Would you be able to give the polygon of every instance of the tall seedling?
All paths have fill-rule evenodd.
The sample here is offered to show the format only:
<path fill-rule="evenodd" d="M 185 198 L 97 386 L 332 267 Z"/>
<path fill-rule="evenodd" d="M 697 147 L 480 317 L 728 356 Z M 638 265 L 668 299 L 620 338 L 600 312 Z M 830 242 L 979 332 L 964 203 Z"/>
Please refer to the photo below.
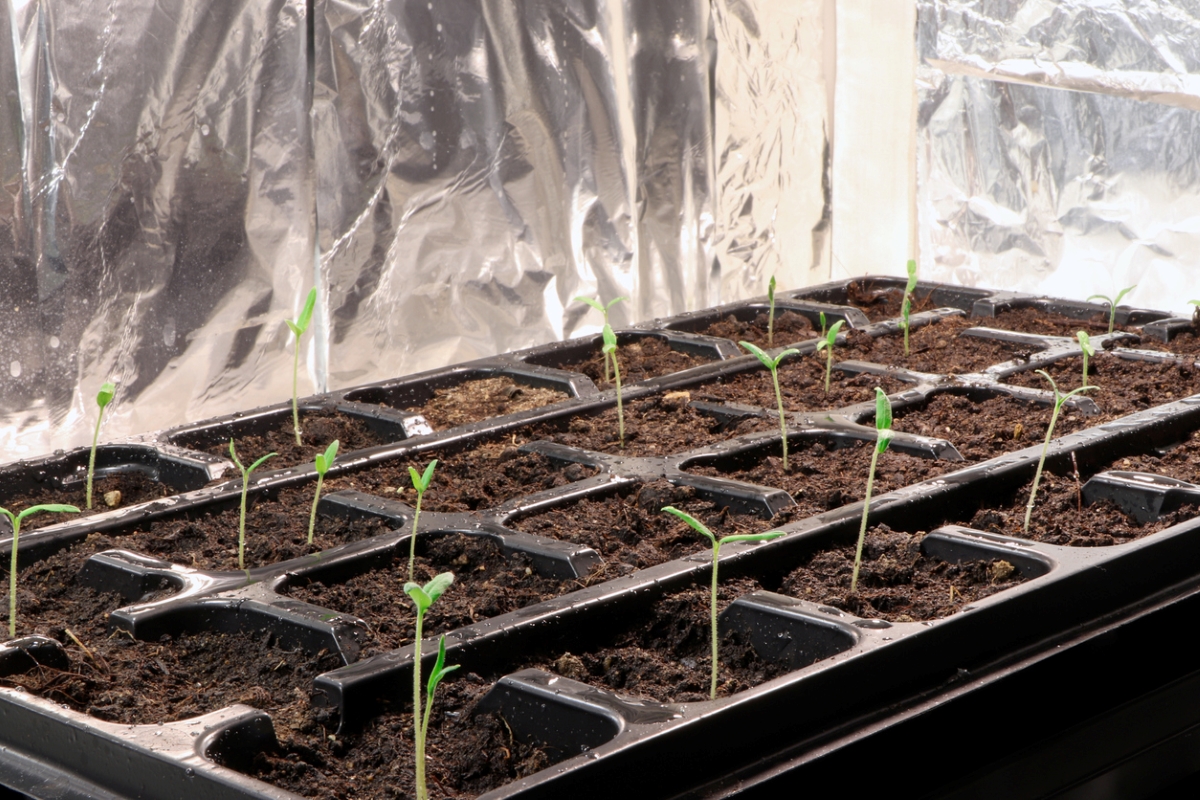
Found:
<path fill-rule="evenodd" d="M 324 478 L 328 470 L 332 465 L 338 451 L 339 440 L 334 439 L 323 454 L 318 454 L 315 458 L 315 468 L 318 475 L 318 479 L 311 508 L 307 544 L 311 546 L 314 538 L 315 523 L 320 495 Z"/>
<path fill-rule="evenodd" d="M 96 397 L 96 401 L 99 408 L 90 454 L 86 485 L 86 509 L 91 510 L 93 506 L 93 483 L 95 462 L 99 433 L 105 408 L 112 400 L 115 394 L 115 384 L 110 381 L 103 384 Z"/>
<path fill-rule="evenodd" d="M 1094 348 L 1091 343 L 1089 335 L 1084 331 L 1078 331 L 1077 336 L 1083 355 L 1083 362 L 1081 387 L 1087 387 L 1088 383 L 1088 370 L 1089 358 L 1095 354 Z"/>
<path fill-rule="evenodd" d="M 857 543 L 850 592 L 857 593 L 857 580 L 861 565 L 862 551 L 864 545 L 874 478 L 878 456 L 886 450 L 892 437 L 891 425 L 893 420 L 890 400 L 880 387 L 876 387 L 876 416 L 875 420 L 877 436 L 870 464 L 859 537 Z"/>
<path fill-rule="evenodd" d="M 1136 288 L 1137 283 L 1121 290 L 1114 298 L 1101 294 L 1095 294 L 1085 299 L 1088 301 L 1095 299 L 1104 300 L 1109 306 L 1109 319 L 1108 334 L 1112 335 L 1115 325 L 1115 313 L 1118 305 L 1123 297 Z"/>
<path fill-rule="evenodd" d="M 453 582 L 454 577 L 451 572 L 439 574 L 423 586 L 411 581 L 405 584 L 404 590 L 412 599 L 416 609 L 416 622 L 413 661 L 414 730 L 416 787 L 418 800 L 428 800 L 426 781 L 425 745 L 428 726 L 428 708 L 422 717 L 421 652 L 423 622 L 425 613 Z M 428 685 L 429 704 L 432 704 L 433 694 L 443 676 L 457 667 L 444 668 L 444 636 L 439 644 L 439 655 Z"/>
<path fill-rule="evenodd" d="M 30 507 L 15 515 L 7 509 L 0 508 L 0 512 L 7 516 L 13 529 L 11 545 L 10 568 L 10 585 L 9 630 L 10 638 L 16 636 L 18 553 L 19 534 L 21 522 L 26 518 L 36 513 L 42 512 L 65 513 L 79 513 L 80 509 L 74 505 L 60 504 L 44 504 Z"/>
<path fill-rule="evenodd" d="M 229 449 L 232 459 L 241 472 L 242 478 L 242 488 L 240 504 L 239 531 L 238 558 L 238 569 L 245 569 L 244 558 L 245 532 L 245 523 L 249 478 L 253 471 L 270 458 L 279 455 L 273 452 L 263 456 L 256 461 L 248 468 L 244 467 L 236 453 L 234 441 L 231 437 Z"/>
<path fill-rule="evenodd" d="M 1080 392 L 1100 388 L 1094 385 L 1079 387 L 1064 394 L 1060 393 L 1056 384 L 1052 377 L 1044 369 L 1035 371 L 1044 377 L 1050 382 L 1054 395 L 1054 405 L 1051 419 L 1047 430 L 1043 448 L 1036 470 L 1024 521 L 1023 532 L 1028 533 L 1032 511 L 1034 507 L 1036 495 L 1054 428 L 1061 409 L 1068 399 Z"/>
<path fill-rule="evenodd" d="M 417 499 L 413 521 L 412 532 L 410 539 L 410 557 L 408 567 L 408 575 L 410 582 L 414 577 L 415 551 L 415 543 L 417 538 L 418 524 L 423 497 L 431 482 L 434 471 L 438 462 L 435 458 L 428 464 L 423 473 L 418 473 L 416 469 L 410 466 L 408 469 L 413 486 L 417 493 Z"/>
<path fill-rule="evenodd" d="M 578 302 L 582 302 L 601 312 L 603 319 L 604 326 L 609 326 L 609 310 L 616 304 L 626 299 L 623 297 L 616 297 L 607 304 L 603 304 L 595 300 L 581 296 L 578 296 L 573 299 Z M 611 367 L 611 358 L 608 352 L 604 352 L 604 380 L 606 383 L 610 382 Z"/>
<path fill-rule="evenodd" d="M 760 348 L 750 342 L 740 341 L 740 345 L 755 355 L 760 361 L 771 373 L 777 401 L 782 443 L 782 464 L 784 472 L 788 470 L 787 451 L 787 434 L 785 417 L 777 371 L 780 363 L 787 355 L 799 354 L 799 350 L 792 348 L 786 349 L 773 359 Z"/>
<path fill-rule="evenodd" d="M 903 344 L 905 357 L 909 356 L 909 340 L 910 322 L 913 294 L 917 281 L 917 265 L 915 260 L 909 260 L 906 266 L 908 278 L 903 297 L 900 324 L 903 330 Z"/>
<path fill-rule="evenodd" d="M 619 364 L 617 357 L 617 339 L 611 326 L 606 323 L 603 330 L 603 352 L 611 357 L 615 380 L 619 430 L 619 445 L 623 450 L 624 444 L 624 435 L 625 429 L 624 425 L 622 391 Z"/>
<path fill-rule="evenodd" d="M 681 519 L 696 531 L 709 539 L 711 543 L 713 556 L 711 586 L 711 674 L 710 697 L 715 700 L 716 696 L 718 677 L 718 631 L 717 598 L 719 553 L 720 546 L 725 543 L 766 541 L 785 535 L 785 531 L 775 531 L 758 534 L 740 534 L 723 537 L 719 539 L 702 523 L 689 514 L 670 506 L 661 508 L 663 512 L 669 513 Z"/>
<path fill-rule="evenodd" d="M 316 301 L 317 291 L 315 286 L 309 293 L 299 316 L 296 320 L 284 320 L 295 337 L 295 347 L 293 371 L 293 411 L 294 429 L 297 446 L 302 446 L 301 429 L 298 414 L 298 370 L 300 351 L 300 340 L 310 324 Z"/>
<path fill-rule="evenodd" d="M 828 330 L 825 334 L 823 339 L 818 340 L 815 352 L 819 353 L 824 349 L 826 353 L 826 364 L 824 390 L 827 395 L 830 390 L 830 385 L 833 349 L 836 343 L 836 339 L 844 320 L 837 320 Z"/>
<path fill-rule="evenodd" d="M 775 296 L 776 280 L 773 275 L 769 280 L 768 289 L 769 312 L 768 323 L 768 347 L 773 347 L 773 326 L 775 314 Z"/>

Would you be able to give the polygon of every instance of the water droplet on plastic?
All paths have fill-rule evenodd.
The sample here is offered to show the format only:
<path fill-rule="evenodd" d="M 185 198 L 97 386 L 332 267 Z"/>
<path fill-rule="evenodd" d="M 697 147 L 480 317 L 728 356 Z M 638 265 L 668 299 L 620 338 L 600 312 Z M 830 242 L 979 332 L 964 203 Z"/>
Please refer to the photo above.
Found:
<path fill-rule="evenodd" d="M 15 378 L 20 377 L 22 370 L 22 366 L 19 360 L 15 360 L 10 363 L 10 372 L 11 376 Z"/>
<path fill-rule="evenodd" d="M 200 126 L 200 131 L 203 136 L 207 136 L 210 134 L 211 130 L 210 126 L 206 124 Z"/>
<path fill-rule="evenodd" d="M 61 342 L 58 336 L 51 336 L 49 339 L 49 345 L 52 349 L 56 349 L 60 346 Z"/>
<path fill-rule="evenodd" d="M 436 29 L 438 32 L 442 32 L 443 28 L 443 26 L 440 22 L 436 25 Z"/>

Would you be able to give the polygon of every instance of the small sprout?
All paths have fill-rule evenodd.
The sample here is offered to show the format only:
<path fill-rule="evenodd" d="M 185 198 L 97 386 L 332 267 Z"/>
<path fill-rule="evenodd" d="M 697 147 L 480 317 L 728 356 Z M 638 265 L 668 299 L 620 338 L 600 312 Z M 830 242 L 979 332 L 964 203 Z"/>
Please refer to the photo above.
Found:
<path fill-rule="evenodd" d="M 1189 300 L 1188 303 L 1194 306 L 1192 317 L 1192 328 L 1200 328 L 1200 300 Z"/>
<path fill-rule="evenodd" d="M 718 672 L 718 646 L 717 597 L 719 552 L 721 544 L 740 542 L 756 542 L 767 541 L 785 535 L 785 531 L 775 531 L 758 534 L 740 534 L 723 537 L 719 539 L 701 522 L 688 513 L 667 505 L 660 510 L 673 515 L 684 521 L 697 532 L 708 538 L 711 542 L 713 555 L 711 589 L 711 677 L 710 698 L 716 699 Z"/>
<path fill-rule="evenodd" d="M 300 349 L 300 340 L 310 324 L 314 309 L 317 296 L 317 290 L 315 287 L 310 290 L 300 314 L 296 320 L 284 320 L 295 337 L 295 345 L 293 375 L 293 410 L 294 430 L 297 446 L 302 446 L 301 430 L 298 413 L 298 372 Z"/>
<path fill-rule="evenodd" d="M 769 314 L 768 323 L 768 347 L 773 347 L 773 325 L 775 314 L 775 298 L 776 278 L 771 276 L 768 286 Z"/>
<path fill-rule="evenodd" d="M 615 379 L 619 429 L 619 442 L 622 450 L 624 446 L 624 426 L 622 392 L 619 365 L 617 357 L 617 342 L 615 334 L 610 325 L 606 322 L 602 333 L 603 337 L 603 352 L 611 358 Z"/>
<path fill-rule="evenodd" d="M 870 464 L 859 537 L 857 543 L 850 593 L 854 594 L 857 590 L 857 580 L 861 565 L 862 552 L 865 540 L 870 503 L 878 456 L 886 450 L 892 437 L 891 427 L 893 419 L 890 400 L 880 387 L 876 387 L 876 411 L 875 420 L 877 435 L 876 442 Z"/>
<path fill-rule="evenodd" d="M 822 310 L 819 314 L 819 319 L 821 331 L 820 334 L 820 338 L 825 338 L 827 330 L 827 326 L 826 315 Z"/>
<path fill-rule="evenodd" d="M 837 320 L 829 329 L 822 339 L 818 340 L 815 352 L 819 353 L 824 349 L 826 353 L 825 391 L 826 395 L 830 390 L 830 384 L 832 361 L 832 355 L 838 333 L 845 320 Z"/>
<path fill-rule="evenodd" d="M 1137 283 L 1121 290 L 1114 299 L 1106 295 L 1095 294 L 1085 299 L 1088 301 L 1095 299 L 1103 300 L 1109 304 L 1109 321 L 1108 334 L 1112 335 L 1115 325 L 1115 315 L 1117 306 L 1123 297 L 1136 288 Z"/>
<path fill-rule="evenodd" d="M 62 504 L 43 504 L 33 506 L 15 514 L 4 508 L 0 507 L 0 512 L 7 516 L 12 526 L 12 532 L 10 564 L 10 585 L 9 628 L 10 638 L 16 636 L 18 553 L 19 534 L 21 522 L 27 517 L 40 512 L 65 513 L 80 513 L 80 509 L 74 505 Z"/>
<path fill-rule="evenodd" d="M 784 472 L 788 470 L 787 452 L 787 436 L 785 416 L 777 370 L 780 363 L 787 355 L 799 354 L 799 350 L 792 348 L 786 349 L 773 359 L 760 348 L 750 342 L 740 341 L 740 345 L 755 355 L 759 360 L 771 373 L 777 401 L 782 443 L 782 462 Z"/>
<path fill-rule="evenodd" d="M 1023 531 L 1028 534 L 1032 511 L 1034 507 L 1037 490 L 1055 425 L 1062 407 L 1069 398 L 1083 391 L 1100 388 L 1094 385 L 1078 387 L 1062 395 L 1053 379 L 1045 370 L 1038 369 L 1036 372 L 1046 378 L 1051 384 L 1054 396 L 1054 406 L 1050 422 L 1047 430 L 1043 448 L 1036 470 L 1024 521 Z"/>
<path fill-rule="evenodd" d="M 417 800 L 428 800 L 425 776 L 425 745 L 428 720 L 428 710 L 422 720 L 421 649 L 424 614 L 454 581 L 454 575 L 448 571 L 437 575 L 423 586 L 411 581 L 405 584 L 404 590 L 413 600 L 416 610 L 416 619 L 413 660 L 413 676 L 415 763 Z M 444 636 L 439 647 L 439 656 L 429 683 L 428 692 L 431 705 L 434 690 L 444 675 L 456 667 L 444 668 Z"/>
<path fill-rule="evenodd" d="M 904 336 L 903 343 L 905 356 L 909 356 L 909 342 L 910 320 L 913 294 L 917 281 L 917 264 L 915 260 L 909 260 L 906 267 L 908 278 L 903 297 L 900 326 L 903 330 Z"/>
<path fill-rule="evenodd" d="M 576 302 L 582 302 L 601 312 L 605 326 L 609 326 L 609 311 L 611 307 L 628 298 L 620 297 L 615 298 L 607 304 L 603 304 L 595 300 L 581 296 L 573 298 Z M 610 382 L 610 372 L 611 357 L 608 352 L 604 352 L 604 383 Z"/>
<path fill-rule="evenodd" d="M 116 386 L 112 381 L 103 383 L 96 397 L 96 402 L 99 408 L 90 454 L 86 485 L 86 509 L 91 510 L 93 506 L 93 480 L 98 437 L 105 408 L 112 400 L 115 394 Z"/>
<path fill-rule="evenodd" d="M 1082 380 L 1081 387 L 1087 387 L 1088 383 L 1088 369 L 1089 357 L 1094 356 L 1095 352 L 1094 348 L 1091 343 L 1089 335 L 1084 331 L 1077 331 L 1077 336 L 1083 355 Z"/>
<path fill-rule="evenodd" d="M 318 475 L 318 479 L 310 514 L 307 544 L 311 546 L 314 538 L 315 522 L 320 494 L 326 473 L 333 463 L 339 447 L 339 440 L 334 439 L 323 454 L 318 454 L 315 458 L 315 468 Z"/>
<path fill-rule="evenodd" d="M 231 437 L 229 450 L 231 457 L 241 472 L 242 478 L 242 488 L 240 506 L 238 554 L 238 569 L 245 569 L 244 558 L 246 509 L 249 479 L 252 472 L 268 459 L 279 454 L 273 452 L 263 456 L 256 461 L 248 468 L 244 467 L 242 463 L 237 456 L 233 439 Z"/>
<path fill-rule="evenodd" d="M 415 544 L 417 537 L 418 524 L 423 496 L 430 485 L 434 471 L 438 462 L 435 458 L 426 467 L 423 473 L 418 473 L 414 467 L 408 467 L 412 484 L 417 493 L 417 499 L 413 521 L 412 532 L 410 539 L 410 557 L 408 567 L 408 574 L 410 582 L 414 577 L 415 551 Z"/>

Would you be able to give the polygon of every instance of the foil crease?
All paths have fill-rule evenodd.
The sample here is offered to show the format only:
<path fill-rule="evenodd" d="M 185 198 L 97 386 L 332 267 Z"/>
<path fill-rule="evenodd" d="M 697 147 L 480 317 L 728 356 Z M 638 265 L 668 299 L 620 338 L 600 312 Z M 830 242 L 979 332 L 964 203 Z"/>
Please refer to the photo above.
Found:
<path fill-rule="evenodd" d="M 1195 266 L 1200 260 L 1200 4 L 1148 2 L 947 2 L 924 0 L 918 4 L 917 208 L 922 277 L 971 285 L 987 285 L 1080 298 L 1137 285 L 1124 302 L 1191 313 L 1186 301 L 1200 292 Z"/>
<path fill-rule="evenodd" d="M 118 394 L 102 438 L 178 424 L 220 407 L 288 396 L 291 354 L 281 330 L 311 284 L 314 229 L 306 101 L 306 9 L 304 1 L 196 3 L 186 0 L 35 0 L 0 4 L 4 47 L 0 47 L 2 193 L 0 199 L 0 438 L 5 460 L 90 441 L 97 389 L 108 378 L 118 382 Z"/>
<path fill-rule="evenodd" d="M 630 298 L 613 309 L 614 325 L 708 304 L 718 297 L 713 254 L 712 71 L 715 54 L 708 3 L 692 0 L 667 4 L 540 0 L 506 3 L 360 2 L 330 1 L 317 12 L 314 129 L 321 270 L 330 283 L 332 387 L 486 355 L 597 328 L 600 322 L 572 297 Z"/>

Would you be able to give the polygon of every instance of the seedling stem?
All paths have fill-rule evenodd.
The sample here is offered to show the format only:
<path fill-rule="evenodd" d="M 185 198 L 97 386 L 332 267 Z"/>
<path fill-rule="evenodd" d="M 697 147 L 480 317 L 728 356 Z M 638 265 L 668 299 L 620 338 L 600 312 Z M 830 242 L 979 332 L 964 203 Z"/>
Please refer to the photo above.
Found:
<path fill-rule="evenodd" d="M 1077 336 L 1083 355 L 1082 379 L 1081 384 L 1082 387 L 1087 387 L 1088 383 L 1088 369 L 1089 357 L 1094 355 L 1095 351 L 1090 341 L 1090 336 L 1083 330 L 1077 332 Z"/>
<path fill-rule="evenodd" d="M 910 320 L 913 292 L 917 282 L 917 265 L 915 260 L 908 260 L 906 267 L 908 278 L 903 297 L 900 323 L 904 334 L 903 338 L 904 354 L 907 358 L 909 354 L 909 342 Z"/>
<path fill-rule="evenodd" d="M 832 361 L 832 353 L 836 342 L 836 338 L 845 320 L 839 320 L 831 326 L 822 339 L 817 341 L 816 350 L 818 353 L 822 350 L 826 350 L 826 367 L 824 388 L 827 395 L 830 390 L 830 384 Z"/>
<path fill-rule="evenodd" d="M 449 571 L 439 574 L 423 586 L 411 581 L 405 584 L 404 590 L 413 600 L 416 610 L 416 618 L 413 660 L 413 675 L 415 766 L 416 787 L 418 800 L 428 800 L 426 781 L 425 746 L 428 721 L 428 713 L 422 716 L 421 647 L 423 636 L 423 621 L 425 613 L 453 582 L 454 576 Z M 444 657 L 444 637 L 442 637 L 438 660 L 430 680 L 428 691 L 431 705 L 434 691 L 443 676 L 455 668 L 443 669 Z"/>
<path fill-rule="evenodd" d="M 40 512 L 67 513 L 79 513 L 80 509 L 74 505 L 62 504 L 44 504 L 30 507 L 16 514 L 0 506 L 0 512 L 7 516 L 12 526 L 12 534 L 10 564 L 10 594 L 9 617 L 9 638 L 16 637 L 17 593 L 18 555 L 19 534 L 21 522 L 27 517 Z"/>
<path fill-rule="evenodd" d="M 878 456 L 886 450 L 891 440 L 892 411 L 890 400 L 880 387 L 876 387 L 876 422 L 877 437 L 870 464 L 859 537 L 857 543 L 850 593 L 854 594 L 857 590 L 857 580 L 861 565 L 862 554 L 867 528 L 867 524 L 874 477 Z"/>
<path fill-rule="evenodd" d="M 1051 419 L 1047 430 L 1043 448 L 1036 470 L 1024 520 L 1023 531 L 1028 534 L 1031 517 L 1035 502 L 1036 495 L 1054 428 L 1061 409 L 1069 398 L 1081 392 L 1099 388 L 1095 385 L 1078 387 L 1064 394 L 1060 392 L 1053 378 L 1044 370 L 1035 370 L 1050 382 L 1054 395 L 1054 406 Z"/>
<path fill-rule="evenodd" d="M 769 314 L 768 323 L 768 347 L 773 347 L 773 325 L 775 314 L 775 299 L 776 277 L 771 276 L 768 286 Z"/>
<path fill-rule="evenodd" d="M 302 446 L 301 429 L 298 414 L 298 372 L 300 349 L 300 340 L 310 324 L 317 296 L 317 290 L 314 286 L 310 291 L 300 314 L 296 321 L 284 320 L 294 336 L 295 340 L 293 374 L 293 396 L 292 400 L 293 410 L 294 430 L 297 446 Z"/>
<path fill-rule="evenodd" d="M 750 342 L 740 341 L 740 345 L 755 355 L 770 372 L 772 377 L 775 392 L 780 423 L 782 446 L 782 464 L 784 472 L 788 470 L 787 451 L 787 438 L 786 421 L 778 376 L 778 367 L 781 361 L 788 355 L 799 354 L 799 350 L 792 348 L 786 349 L 773 359 L 760 348 Z"/>
<path fill-rule="evenodd" d="M 617 342 L 615 334 L 610 325 L 606 323 L 603 330 L 603 352 L 611 357 L 615 380 L 619 429 L 619 446 L 623 450 L 625 429 L 624 424 L 621 380 L 617 353 Z"/>
<path fill-rule="evenodd" d="M 661 508 L 663 512 L 669 513 L 681 519 L 696 531 L 710 540 L 713 554 L 711 588 L 711 675 L 710 698 L 716 699 L 718 676 L 718 629 L 717 598 L 719 554 L 720 546 L 726 543 L 767 541 L 785 535 L 785 531 L 775 531 L 758 534 L 740 534 L 723 537 L 719 539 L 701 522 L 689 514 L 670 506 Z"/>
<path fill-rule="evenodd" d="M 605 326 L 609 326 L 609 311 L 613 305 L 626 299 L 623 297 L 617 297 L 605 304 L 587 297 L 577 296 L 573 300 L 584 303 L 601 312 Z M 604 383 L 610 382 L 610 374 L 611 356 L 608 352 L 604 352 Z"/>
<path fill-rule="evenodd" d="M 408 469 L 413 486 L 417 493 L 417 499 L 413 521 L 412 532 L 410 539 L 410 557 L 408 567 L 408 574 L 410 582 L 414 577 L 415 553 L 415 543 L 417 538 L 418 524 L 423 497 L 431 482 L 434 471 L 438 462 L 435 458 L 426 467 L 423 473 L 418 473 L 416 469 L 410 466 Z"/>
<path fill-rule="evenodd" d="M 1123 297 L 1133 290 L 1137 284 L 1135 284 L 1121 290 L 1114 298 L 1101 294 L 1095 294 L 1085 299 L 1088 301 L 1095 299 L 1103 300 L 1109 304 L 1109 319 L 1108 334 L 1112 335 L 1115 325 L 1115 315 L 1117 307 Z"/>
<path fill-rule="evenodd" d="M 338 451 L 339 440 L 334 439 L 323 454 L 318 454 L 315 458 L 315 468 L 318 475 L 318 479 L 310 514 L 307 544 L 311 546 L 313 542 L 318 504 L 324 478 L 328 470 L 332 465 Z"/>
<path fill-rule="evenodd" d="M 110 381 L 103 384 L 96 397 L 96 401 L 99 408 L 89 459 L 86 487 L 86 509 L 91 510 L 93 506 L 93 483 L 98 437 L 105 408 L 111 401 L 115 394 L 115 384 Z"/>
<path fill-rule="evenodd" d="M 239 529 L 238 562 L 238 568 L 244 570 L 245 521 L 249 480 L 251 473 L 268 459 L 279 454 L 273 452 L 263 456 L 256 461 L 248 468 L 244 467 L 242 463 L 237 456 L 233 439 L 231 437 L 229 450 L 231 457 L 241 472 L 242 478 L 242 488 L 240 506 Z"/>

